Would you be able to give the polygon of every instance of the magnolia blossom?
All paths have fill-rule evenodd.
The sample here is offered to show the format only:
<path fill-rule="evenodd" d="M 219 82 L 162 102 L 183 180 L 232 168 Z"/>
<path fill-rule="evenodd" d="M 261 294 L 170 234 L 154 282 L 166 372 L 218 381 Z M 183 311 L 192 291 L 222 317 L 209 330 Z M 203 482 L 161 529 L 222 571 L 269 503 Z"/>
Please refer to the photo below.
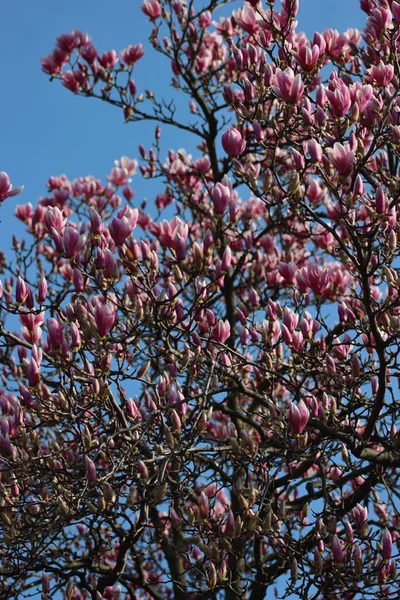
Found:
<path fill-rule="evenodd" d="M 13 187 L 8 176 L 6 172 L 0 172 L 0 202 L 4 201 L 5 199 L 10 198 L 17 195 L 22 192 L 25 186 L 20 186 L 16 188 Z"/>

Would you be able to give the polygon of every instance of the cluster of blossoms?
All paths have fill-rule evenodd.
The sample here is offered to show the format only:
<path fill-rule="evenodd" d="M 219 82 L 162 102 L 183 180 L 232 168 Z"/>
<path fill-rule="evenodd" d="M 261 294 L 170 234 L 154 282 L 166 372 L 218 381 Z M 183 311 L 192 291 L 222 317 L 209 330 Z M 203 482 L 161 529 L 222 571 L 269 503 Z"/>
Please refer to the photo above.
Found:
<path fill-rule="evenodd" d="M 127 121 L 156 120 L 154 141 L 138 147 L 139 161 L 122 156 L 103 182 L 90 176 L 70 181 L 63 175 L 48 179 L 48 193 L 36 203 L 16 206 L 16 217 L 26 225 L 27 240 L 15 242 L 15 267 L 2 258 L 0 354 L 4 387 L 0 391 L 0 596 L 15 599 L 37 586 L 46 600 L 61 591 L 65 599 L 263 600 L 277 584 L 283 598 L 326 600 L 399 597 L 400 522 L 397 504 L 400 465 L 399 356 L 400 308 L 399 227 L 400 151 L 400 3 L 393 0 L 360 0 L 367 19 L 364 32 L 325 30 L 309 39 L 296 29 L 299 0 L 248 0 L 228 18 L 212 19 L 221 1 L 209 0 L 206 7 L 180 0 L 144 0 L 142 10 L 152 25 L 150 44 L 170 62 L 173 88 L 188 96 L 189 118 L 185 121 L 152 91 L 139 92 L 131 74 L 144 52 L 140 44 L 99 54 L 87 35 L 79 31 L 60 36 L 51 55 L 42 61 L 42 69 L 74 93 L 100 98 L 121 109 Z M 196 156 L 171 148 L 165 158 L 161 148 L 163 124 L 186 130 L 196 138 Z M 136 200 L 130 184 L 138 169 L 143 179 L 159 180 L 160 189 L 151 208 Z M 4 172 L 0 176 L 0 202 L 17 194 Z"/>

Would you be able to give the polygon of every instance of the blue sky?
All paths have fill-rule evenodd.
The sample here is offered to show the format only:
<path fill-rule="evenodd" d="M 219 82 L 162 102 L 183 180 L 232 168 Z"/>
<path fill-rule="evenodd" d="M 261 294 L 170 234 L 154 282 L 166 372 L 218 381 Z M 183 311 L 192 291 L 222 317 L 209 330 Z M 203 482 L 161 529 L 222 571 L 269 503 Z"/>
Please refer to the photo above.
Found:
<path fill-rule="evenodd" d="M 10 235 L 14 229 L 19 237 L 23 231 L 12 216 L 17 203 L 36 202 L 38 198 L 46 193 L 45 184 L 49 176 L 64 173 L 70 178 L 91 174 L 103 180 L 113 165 L 113 161 L 123 155 L 136 157 L 138 144 L 153 139 L 154 125 L 145 123 L 125 125 L 119 110 L 99 101 L 74 96 L 57 82 L 50 84 L 49 79 L 40 69 L 39 59 L 52 51 L 56 37 L 75 28 L 88 32 L 99 51 L 112 49 L 121 50 L 131 44 L 142 42 L 147 53 L 137 66 L 135 76 L 139 89 L 151 88 L 168 96 L 173 92 L 169 86 L 170 66 L 158 56 L 146 42 L 150 26 L 140 9 L 141 0 L 120 0 L 116 3 L 105 0 L 40 0 L 33 2 L 26 0 L 2 0 L 2 26 L 0 62 L 3 83 L 0 104 L 2 142 L 0 149 L 0 170 L 8 172 L 14 185 L 26 185 L 22 196 L 3 203 L 0 216 L 1 247 L 8 250 Z M 365 16 L 359 8 L 357 0 L 300 0 L 299 27 L 311 37 L 315 30 L 332 27 L 342 31 L 350 27 L 362 28 Z M 137 200 L 147 197 L 150 202 L 154 195 L 154 188 L 137 176 L 133 182 Z M 169 147 L 178 148 L 187 144 L 187 139 L 164 132 L 162 146 L 166 153 Z M 242 4 L 234 1 L 232 8 Z"/>

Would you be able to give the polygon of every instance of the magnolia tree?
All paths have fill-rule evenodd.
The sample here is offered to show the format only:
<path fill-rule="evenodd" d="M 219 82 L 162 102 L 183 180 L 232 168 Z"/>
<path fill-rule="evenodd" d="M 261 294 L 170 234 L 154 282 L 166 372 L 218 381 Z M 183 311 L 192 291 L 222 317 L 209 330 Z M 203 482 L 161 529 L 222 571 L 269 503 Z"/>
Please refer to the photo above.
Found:
<path fill-rule="evenodd" d="M 397 213 L 400 195 L 400 2 L 393 0 L 360 0 L 366 17 L 365 31 L 327 29 L 309 39 L 296 29 L 299 0 L 249 0 L 226 19 L 218 11 L 227 0 L 145 0 L 141 8 L 150 22 L 150 43 L 172 68 L 172 82 L 181 105 L 186 96 L 188 112 L 135 83 L 132 72 L 144 53 L 141 44 L 101 53 L 82 31 L 60 35 L 50 56 L 42 60 L 42 69 L 73 93 L 102 100 L 121 109 L 126 122 L 155 121 L 155 135 L 139 147 L 141 177 L 158 180 L 159 192 L 150 207 L 136 202 L 130 183 L 138 162 L 123 156 L 103 182 L 91 176 L 70 181 L 65 175 L 49 178 L 47 195 L 36 203 L 17 206 L 16 217 L 26 225 L 26 239 L 14 241 L 14 256 L 2 259 L 0 441 L 0 598 L 28 598 L 172 600 L 284 598 L 317 599 L 398 598 L 400 433 L 399 377 L 400 285 Z M 194 152 L 161 149 L 163 125 L 192 134 Z M 0 201 L 19 193 L 3 172 L 0 178 Z"/>

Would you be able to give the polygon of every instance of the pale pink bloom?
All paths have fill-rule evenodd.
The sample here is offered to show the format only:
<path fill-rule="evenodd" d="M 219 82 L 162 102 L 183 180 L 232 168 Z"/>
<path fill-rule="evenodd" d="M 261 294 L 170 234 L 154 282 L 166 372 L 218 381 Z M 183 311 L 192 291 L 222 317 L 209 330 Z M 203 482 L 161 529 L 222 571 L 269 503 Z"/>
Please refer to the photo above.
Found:
<path fill-rule="evenodd" d="M 149 20 L 154 20 L 160 17 L 162 13 L 161 12 L 161 7 L 158 1 L 156 0 L 144 0 L 144 2 L 142 6 L 142 11 L 151 19 Z"/>
<path fill-rule="evenodd" d="M 308 422 L 310 415 L 309 411 L 306 405 L 302 399 L 296 407 L 290 400 L 289 403 L 289 422 L 293 433 L 297 435 L 302 433 Z"/>
<path fill-rule="evenodd" d="M 303 97 L 304 87 L 300 74 L 295 75 L 293 70 L 288 66 L 284 71 L 277 69 L 273 79 L 274 85 L 271 86 L 273 91 L 277 97 L 281 99 L 288 104 L 295 104 Z"/>
<path fill-rule="evenodd" d="M 135 174 L 137 169 L 138 163 L 136 159 L 130 159 L 126 156 L 122 156 L 120 160 L 115 160 L 114 163 L 117 167 L 123 169 L 127 172 L 129 176 L 131 176 Z"/>
<path fill-rule="evenodd" d="M 339 175 L 346 176 L 351 172 L 353 165 L 355 157 L 354 152 L 350 148 L 350 144 L 343 145 L 339 142 L 335 142 L 333 149 L 331 148 L 326 149 L 326 153 L 331 163 L 338 171 Z"/>
<path fill-rule="evenodd" d="M 0 172 L 0 203 L 6 199 L 18 195 L 23 190 L 24 186 L 20 186 L 16 188 L 13 187 L 8 176 L 6 172 Z"/>
<path fill-rule="evenodd" d="M 107 176 L 107 180 L 114 185 L 118 187 L 123 186 L 128 184 L 132 181 L 128 176 L 128 172 L 125 168 L 114 167 L 111 171 L 110 175 Z"/>

